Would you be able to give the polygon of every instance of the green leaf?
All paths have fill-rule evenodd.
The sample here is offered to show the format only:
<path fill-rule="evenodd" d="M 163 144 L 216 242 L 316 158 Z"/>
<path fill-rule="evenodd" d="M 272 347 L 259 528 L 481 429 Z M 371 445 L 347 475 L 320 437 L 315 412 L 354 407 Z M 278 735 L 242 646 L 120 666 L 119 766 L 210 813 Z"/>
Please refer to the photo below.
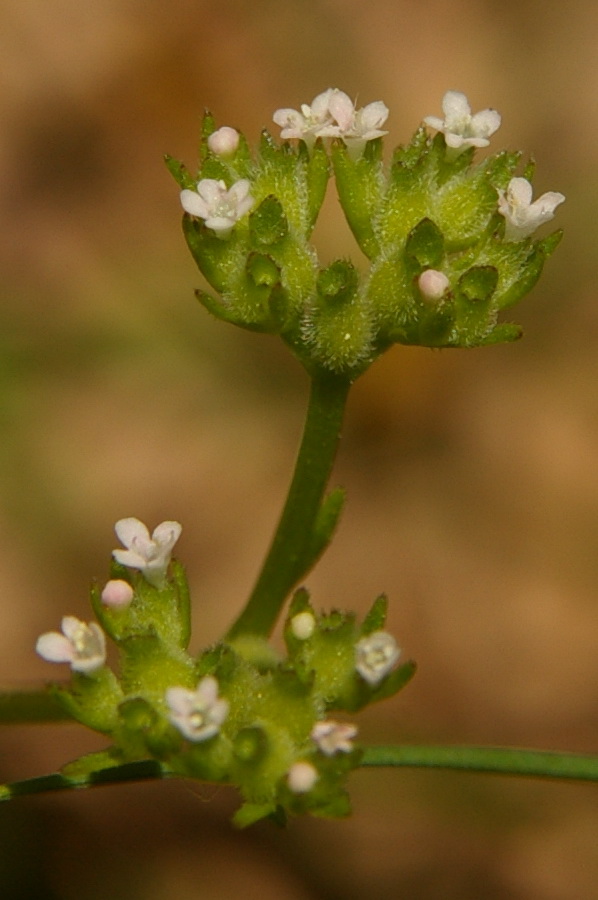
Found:
<path fill-rule="evenodd" d="M 388 598 L 384 593 L 377 597 L 365 618 L 360 630 L 362 636 L 366 636 L 375 632 L 383 629 L 386 621 L 388 606 Z"/>
<path fill-rule="evenodd" d="M 494 327 L 492 331 L 480 341 L 480 346 L 485 346 L 494 345 L 500 343 L 513 342 L 519 340 L 523 335 L 523 331 L 520 325 L 512 323 L 501 323 Z"/>
<path fill-rule="evenodd" d="M 421 220 L 410 232 L 407 238 L 405 246 L 405 255 L 408 260 L 413 260 L 417 263 L 419 270 L 431 268 L 437 269 L 441 266 L 444 256 L 444 236 L 436 224 L 430 219 L 426 217 Z"/>
<path fill-rule="evenodd" d="M 196 190 L 196 179 L 192 176 L 183 163 L 166 154 L 164 160 L 169 171 L 181 189 L 187 189 Z"/>
<path fill-rule="evenodd" d="M 356 293 L 359 282 L 359 275 L 353 264 L 346 260 L 336 260 L 318 274 L 317 283 L 317 290 L 320 297 L 327 302 L 336 303 L 351 299 Z"/>
<path fill-rule="evenodd" d="M 274 819 L 277 813 L 277 807 L 275 803 L 255 803 L 245 802 L 235 813 L 232 820 L 234 825 L 239 828 L 245 828 L 264 818 L 271 817 Z M 284 821 L 278 821 L 277 824 L 286 824 L 286 817 L 281 809 Z"/>
<path fill-rule="evenodd" d="M 458 284 L 458 294 L 467 302 L 476 304 L 481 303 L 488 303 L 496 289 L 498 281 L 498 271 L 493 266 L 476 266 L 471 268 L 460 277 Z"/>
<path fill-rule="evenodd" d="M 280 243 L 288 236 L 289 226 L 280 201 L 275 196 L 267 196 L 249 216 L 249 232 L 252 245 L 255 249 L 268 248 Z"/>
<path fill-rule="evenodd" d="M 382 201 L 382 184 L 379 164 L 369 162 L 365 157 L 355 161 L 351 159 L 344 144 L 335 141 L 332 150 L 332 157 L 338 194 L 347 221 L 360 247 L 368 258 L 376 257 L 381 249 L 374 233 L 373 222 Z"/>

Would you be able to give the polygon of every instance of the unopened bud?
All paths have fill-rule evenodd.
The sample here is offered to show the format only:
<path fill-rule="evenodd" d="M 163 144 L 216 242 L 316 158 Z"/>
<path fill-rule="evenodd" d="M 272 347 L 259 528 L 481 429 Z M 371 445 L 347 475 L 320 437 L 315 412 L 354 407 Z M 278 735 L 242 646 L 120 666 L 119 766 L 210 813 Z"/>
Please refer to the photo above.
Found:
<path fill-rule="evenodd" d="M 440 300 L 449 287 L 449 280 L 444 273 L 434 269 L 427 269 L 418 277 L 418 286 L 421 293 L 426 299 L 433 300 Z"/>
<path fill-rule="evenodd" d="M 239 133 L 232 127 L 224 126 L 211 134 L 208 138 L 208 147 L 216 155 L 226 158 L 234 155 L 239 145 Z"/>

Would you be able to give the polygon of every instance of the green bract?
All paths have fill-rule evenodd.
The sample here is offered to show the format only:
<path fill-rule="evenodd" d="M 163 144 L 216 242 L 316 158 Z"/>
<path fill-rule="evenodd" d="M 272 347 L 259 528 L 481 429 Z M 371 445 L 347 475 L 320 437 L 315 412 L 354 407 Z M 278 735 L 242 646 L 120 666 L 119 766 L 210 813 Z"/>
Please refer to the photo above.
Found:
<path fill-rule="evenodd" d="M 229 189 L 242 179 L 249 181 L 252 210 L 221 236 L 200 217 L 185 214 L 182 228 L 196 263 L 218 296 L 198 290 L 199 299 L 214 316 L 246 328 L 280 334 L 311 373 L 325 370 L 354 379 L 383 351 L 394 343 L 439 347 L 470 347 L 515 340 L 522 334 L 518 325 L 498 322 L 501 311 L 519 301 L 533 286 L 562 235 L 559 231 L 544 239 L 505 240 L 505 220 L 498 210 L 499 196 L 504 195 L 519 164 L 521 154 L 502 151 L 478 164 L 474 162 L 475 147 L 467 147 L 456 154 L 447 147 L 443 133 L 431 137 L 421 126 L 407 146 L 395 149 L 389 169 L 382 162 L 382 137 L 369 140 L 358 159 L 341 139 L 333 139 L 329 157 L 321 137 L 316 142 L 278 145 L 265 131 L 254 159 L 241 135 L 235 152 L 223 159 L 210 150 L 207 141 L 216 128 L 211 115 L 205 114 L 198 175 L 193 179 L 182 165 L 168 158 L 168 165 L 182 189 L 193 190 L 205 179 L 213 179 Z M 361 274 L 349 261 L 341 260 L 322 268 L 309 241 L 332 168 L 344 216 L 371 267 Z M 440 296 L 428 296 L 418 280 L 428 269 L 442 274 L 448 284 Z"/>

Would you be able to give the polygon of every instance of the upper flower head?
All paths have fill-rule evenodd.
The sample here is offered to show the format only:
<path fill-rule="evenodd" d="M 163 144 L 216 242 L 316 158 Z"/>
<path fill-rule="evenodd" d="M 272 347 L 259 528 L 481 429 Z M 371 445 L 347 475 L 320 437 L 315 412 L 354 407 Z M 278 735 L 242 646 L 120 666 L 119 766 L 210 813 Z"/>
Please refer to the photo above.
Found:
<path fill-rule="evenodd" d="M 99 626 L 95 623 L 86 624 L 73 616 L 64 616 L 61 623 L 62 635 L 58 632 L 48 632 L 39 637 L 36 644 L 36 652 L 46 660 L 52 662 L 68 662 L 73 671 L 88 674 L 104 665 L 106 657 L 105 635 Z"/>
<path fill-rule="evenodd" d="M 182 687 L 173 687 L 168 689 L 166 693 L 166 702 L 169 708 L 169 721 L 189 740 L 195 742 L 205 741 L 219 733 L 220 727 L 227 717 L 229 709 L 228 701 L 218 697 L 218 682 L 213 676 L 206 676 L 199 683 L 196 690 L 192 691 Z"/>
<path fill-rule="evenodd" d="M 318 721 L 314 726 L 311 733 L 311 737 L 321 751 L 327 756 L 331 756 L 339 752 L 351 752 L 353 748 L 352 739 L 357 735 L 357 727 L 348 723 L 339 723 L 332 720 Z"/>
<path fill-rule="evenodd" d="M 499 191 L 498 211 L 505 219 L 505 238 L 510 241 L 521 241 L 531 234 L 542 224 L 552 219 L 557 206 L 565 200 L 564 195 L 558 192 L 547 192 L 532 203 L 532 185 L 526 178 L 516 177 L 511 179 L 506 191 Z"/>
<path fill-rule="evenodd" d="M 499 127 L 501 123 L 501 116 L 495 109 L 486 109 L 473 115 L 467 98 L 463 93 L 455 91 L 447 91 L 443 97 L 442 106 L 444 114 L 444 120 L 433 116 L 424 117 L 424 122 L 431 127 L 443 133 L 447 147 L 458 153 L 470 146 L 477 147 L 486 147 L 489 143 L 488 139 Z"/>
<path fill-rule="evenodd" d="M 246 178 L 235 182 L 228 191 L 223 180 L 203 179 L 198 182 L 196 191 L 186 189 L 182 191 L 180 196 L 183 209 L 191 215 L 204 219 L 207 227 L 212 229 L 218 237 L 224 238 L 228 236 L 236 222 L 250 210 L 255 200 L 250 194 L 250 183 Z"/>
<path fill-rule="evenodd" d="M 142 522 L 132 517 L 119 520 L 115 526 L 115 531 L 119 539 L 127 549 L 117 549 L 113 551 L 114 558 L 122 565 L 140 570 L 147 581 L 156 587 L 161 587 L 164 583 L 166 573 L 170 560 L 172 550 L 182 531 L 182 527 L 178 522 L 168 521 L 162 523 L 156 527 L 151 537 L 147 528 Z"/>
<path fill-rule="evenodd" d="M 215 154 L 224 158 L 232 157 L 238 148 L 240 138 L 237 130 L 228 126 L 224 126 L 213 132 L 209 137 L 207 141 L 209 149 Z"/>
<path fill-rule="evenodd" d="M 375 686 L 389 673 L 399 658 L 401 652 L 393 636 L 385 631 L 376 631 L 358 641 L 355 647 L 356 655 L 355 669 L 370 685 Z"/>
<path fill-rule="evenodd" d="M 355 106 L 347 94 L 335 88 L 326 91 L 318 95 L 310 106 L 303 104 L 300 112 L 292 109 L 279 109 L 274 113 L 273 120 L 282 127 L 281 135 L 282 139 L 301 138 L 311 147 L 317 137 L 340 137 L 346 144 L 352 156 L 357 158 L 361 153 L 366 142 L 388 133 L 380 129 L 388 117 L 389 111 L 384 102 L 376 101 L 359 110 Z"/>

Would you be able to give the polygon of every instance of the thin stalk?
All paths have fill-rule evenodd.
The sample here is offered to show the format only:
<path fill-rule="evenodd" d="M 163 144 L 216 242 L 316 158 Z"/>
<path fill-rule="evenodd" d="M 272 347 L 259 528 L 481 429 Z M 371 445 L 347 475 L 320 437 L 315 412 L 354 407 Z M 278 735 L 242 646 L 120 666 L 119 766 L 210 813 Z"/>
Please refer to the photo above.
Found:
<path fill-rule="evenodd" d="M 287 596 L 314 561 L 310 552 L 314 542 L 314 527 L 318 516 L 337 450 L 350 381 L 331 373 L 319 373 L 313 377 L 305 426 L 293 477 L 285 505 L 268 554 L 246 606 L 229 631 L 229 639 L 245 634 L 267 636 L 272 630 Z"/>
<path fill-rule="evenodd" d="M 385 766 L 448 769 L 511 775 L 587 781 L 598 781 L 598 755 L 591 755 L 522 749 L 477 747 L 384 746 L 366 748 L 361 765 L 371 767 Z"/>

